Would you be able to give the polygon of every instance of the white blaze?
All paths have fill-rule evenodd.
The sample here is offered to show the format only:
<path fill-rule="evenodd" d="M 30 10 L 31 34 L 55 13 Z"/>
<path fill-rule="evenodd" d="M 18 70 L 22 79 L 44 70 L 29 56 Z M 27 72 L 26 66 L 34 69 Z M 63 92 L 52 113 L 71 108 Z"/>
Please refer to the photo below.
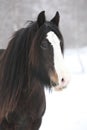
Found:
<path fill-rule="evenodd" d="M 51 31 L 47 33 L 47 37 L 46 37 L 53 47 L 54 57 L 54 67 L 56 72 L 58 76 L 58 77 L 59 86 L 57 87 L 65 87 L 68 83 L 69 79 L 69 75 L 67 74 L 69 74 L 65 66 L 63 57 L 60 46 L 60 41 L 56 34 L 53 32 Z M 62 78 L 64 79 L 64 82 L 61 82 Z"/>

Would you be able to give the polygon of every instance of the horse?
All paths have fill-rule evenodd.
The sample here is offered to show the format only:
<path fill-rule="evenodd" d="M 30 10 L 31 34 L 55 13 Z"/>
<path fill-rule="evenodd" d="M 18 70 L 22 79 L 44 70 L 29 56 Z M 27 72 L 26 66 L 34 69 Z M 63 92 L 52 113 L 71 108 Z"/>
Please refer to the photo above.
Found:
<path fill-rule="evenodd" d="M 67 86 L 69 79 L 67 72 L 67 70 L 64 63 L 64 42 L 63 37 L 60 31 L 59 26 L 60 16 L 58 10 L 56 13 L 54 17 L 49 21 L 46 20 L 45 11 L 43 11 L 38 14 L 36 21 L 31 21 L 27 26 L 20 29 L 16 31 L 13 35 L 11 40 L 10 40 L 6 49 L 0 51 L 0 130 L 37 130 L 39 129 L 42 122 L 42 118 L 45 112 L 46 106 L 46 100 L 44 88 L 48 88 L 50 90 L 53 88 L 57 90 L 61 90 Z"/>

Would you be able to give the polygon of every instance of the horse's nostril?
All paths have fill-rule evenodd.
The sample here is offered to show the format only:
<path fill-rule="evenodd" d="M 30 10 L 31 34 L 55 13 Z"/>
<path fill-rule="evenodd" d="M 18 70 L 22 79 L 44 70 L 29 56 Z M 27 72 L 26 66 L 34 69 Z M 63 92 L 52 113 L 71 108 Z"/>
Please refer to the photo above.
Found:
<path fill-rule="evenodd" d="M 65 82 L 64 77 L 63 79 L 62 77 L 61 82 Z"/>

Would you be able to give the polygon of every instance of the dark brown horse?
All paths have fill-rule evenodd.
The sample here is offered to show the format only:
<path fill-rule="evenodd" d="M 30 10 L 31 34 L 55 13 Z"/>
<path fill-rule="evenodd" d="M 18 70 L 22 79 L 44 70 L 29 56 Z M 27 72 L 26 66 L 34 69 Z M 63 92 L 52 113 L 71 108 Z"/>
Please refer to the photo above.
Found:
<path fill-rule="evenodd" d="M 60 89 L 65 88 L 68 82 L 68 78 L 64 64 L 63 59 L 63 55 L 62 57 L 64 47 L 63 42 L 63 38 L 60 32 L 59 27 L 59 13 L 57 12 L 53 19 L 50 21 L 46 21 L 44 11 L 42 11 L 38 16 L 37 20 L 35 22 L 31 22 L 28 26 L 17 31 L 13 36 L 13 37 L 9 43 L 7 49 L 5 50 L 1 50 L 0 55 L 1 55 L 0 60 L 0 130 L 38 130 L 41 124 L 43 114 L 44 114 L 46 106 L 44 88 L 45 87 L 51 89 L 53 85 L 56 89 Z"/>

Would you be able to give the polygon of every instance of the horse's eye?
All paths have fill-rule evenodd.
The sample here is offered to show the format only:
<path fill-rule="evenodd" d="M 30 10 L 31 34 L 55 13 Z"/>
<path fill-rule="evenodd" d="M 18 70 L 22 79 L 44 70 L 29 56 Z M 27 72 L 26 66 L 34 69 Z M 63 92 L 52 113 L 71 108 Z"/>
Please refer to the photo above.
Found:
<path fill-rule="evenodd" d="M 44 40 L 44 42 L 43 40 L 40 46 L 41 48 L 46 50 L 48 48 L 49 44 L 48 42 Z"/>

